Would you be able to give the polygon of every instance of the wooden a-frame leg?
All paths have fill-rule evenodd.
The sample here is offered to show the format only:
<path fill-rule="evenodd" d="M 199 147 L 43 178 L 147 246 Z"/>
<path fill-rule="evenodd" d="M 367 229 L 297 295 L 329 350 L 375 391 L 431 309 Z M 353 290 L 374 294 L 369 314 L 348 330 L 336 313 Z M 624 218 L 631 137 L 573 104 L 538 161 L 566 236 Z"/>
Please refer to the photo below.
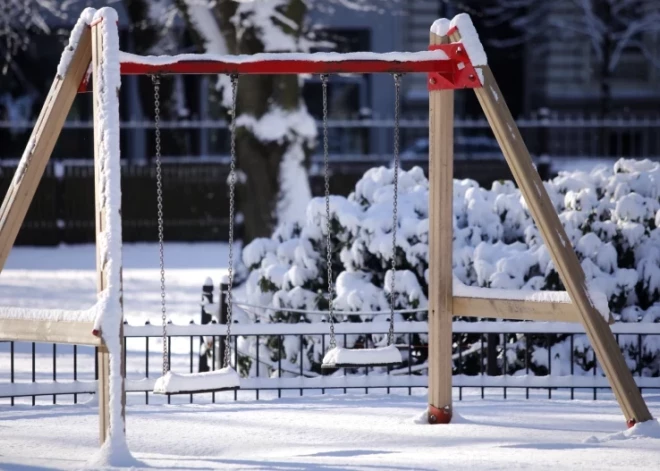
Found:
<path fill-rule="evenodd" d="M 70 64 L 64 77 L 57 76 L 53 82 L 18 167 L 0 209 L 0 271 L 2 270 L 20 229 L 56 143 L 79 87 L 91 61 L 91 35 L 88 28 L 82 35 L 72 56 Z"/>
<path fill-rule="evenodd" d="M 95 177 L 95 207 L 97 291 L 100 292 L 106 289 L 109 283 L 107 276 L 106 264 L 109 260 L 104 260 L 104 233 L 111 229 L 105 225 L 107 211 L 120 211 L 120 208 L 110 208 L 106 206 L 103 194 L 105 183 L 103 179 L 106 178 L 101 167 L 101 148 L 104 131 L 101 127 L 99 117 L 102 111 L 99 107 L 103 91 L 100 86 L 94 86 L 93 91 L 94 143 Z M 99 436 L 102 445 L 107 438 L 111 427 L 110 414 L 110 353 L 104 344 L 99 350 L 97 358 L 99 375 L 97 388 L 99 403 Z M 100 77 L 102 68 L 104 41 L 101 22 L 97 22 L 91 26 L 92 36 L 92 77 Z M 121 404 L 122 426 L 125 431 L 125 408 L 126 402 L 123 324 L 123 319 L 120 323 L 118 337 L 120 341 L 121 351 L 116 360 L 120 362 L 121 382 Z M 120 259 L 113 262 L 120 263 Z M 104 27 L 113 27 L 106 24 Z"/>
<path fill-rule="evenodd" d="M 532 161 L 526 146 L 489 67 L 485 65 L 482 69 L 484 79 L 483 88 L 476 88 L 475 92 L 534 219 L 549 250 L 551 257 L 571 299 L 578 311 L 581 321 L 620 406 L 629 424 L 650 420 L 652 417 L 644 400 L 624 359 L 619 346 L 606 321 L 593 305 L 589 295 L 584 272 Z"/>
<path fill-rule="evenodd" d="M 429 278 L 429 360 L 428 419 L 429 423 L 450 423 L 452 415 L 452 376 L 453 362 L 452 355 L 453 287 L 452 283 L 453 209 L 453 136 L 454 90 L 437 90 L 430 92 L 429 99 Z M 449 38 L 430 33 L 430 45 L 447 43 Z"/>

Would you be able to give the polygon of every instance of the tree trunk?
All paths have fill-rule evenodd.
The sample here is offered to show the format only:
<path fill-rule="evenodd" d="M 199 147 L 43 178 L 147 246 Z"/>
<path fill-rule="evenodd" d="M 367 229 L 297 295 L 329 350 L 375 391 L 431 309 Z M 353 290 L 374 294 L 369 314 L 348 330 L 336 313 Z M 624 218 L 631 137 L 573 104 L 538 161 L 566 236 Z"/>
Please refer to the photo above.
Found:
<path fill-rule="evenodd" d="M 281 197 L 280 170 L 283 157 L 292 145 L 288 138 L 278 142 L 268 142 L 260 140 L 249 127 L 241 126 L 237 128 L 236 142 L 237 168 L 243 174 L 237 180 L 237 209 L 242 215 L 244 245 L 258 237 L 269 237 L 276 223 L 277 205 Z M 244 75 L 239 78 L 237 97 L 237 117 L 249 117 L 257 121 L 276 107 L 289 112 L 297 109 L 300 103 L 301 90 L 297 75 Z M 239 37 L 232 19 L 235 15 L 240 4 L 232 0 L 218 0 L 210 12 L 215 18 L 226 44 L 228 53 L 249 55 L 264 52 L 264 43 L 260 35 L 264 33 L 253 27 L 245 29 Z M 288 26 L 278 24 L 286 33 L 296 36 L 300 34 L 307 10 L 304 0 L 290 0 L 280 12 L 296 25 L 295 29 Z M 187 14 L 186 0 L 175 0 L 189 27 L 195 29 Z"/>
<path fill-rule="evenodd" d="M 287 138 L 282 143 L 261 141 L 249 128 L 239 127 L 236 138 L 237 165 L 245 177 L 237 187 L 237 195 L 239 202 L 239 209 L 243 216 L 243 244 L 247 244 L 255 238 L 270 236 L 276 223 L 277 206 L 281 196 L 280 170 L 283 157 L 291 145 Z M 300 104 L 301 89 L 297 75 L 245 75 L 240 77 L 237 96 L 237 116 L 251 116 L 257 121 L 274 108 L 279 108 L 285 111 L 294 111 Z M 238 39 L 235 32 L 230 35 L 225 33 L 229 50 L 232 54 L 245 54 L 249 55 L 264 52 L 264 44 L 256 28 L 248 28 Z M 297 31 L 284 29 L 288 34 L 299 34 L 307 10 L 303 0 L 291 0 L 282 13 L 298 26 Z M 218 3 L 218 8 L 221 12 L 223 32 L 233 25 L 229 20 L 235 11 L 235 1 L 225 0 Z M 227 15 L 230 11 L 229 2 L 234 6 L 231 16 Z"/>

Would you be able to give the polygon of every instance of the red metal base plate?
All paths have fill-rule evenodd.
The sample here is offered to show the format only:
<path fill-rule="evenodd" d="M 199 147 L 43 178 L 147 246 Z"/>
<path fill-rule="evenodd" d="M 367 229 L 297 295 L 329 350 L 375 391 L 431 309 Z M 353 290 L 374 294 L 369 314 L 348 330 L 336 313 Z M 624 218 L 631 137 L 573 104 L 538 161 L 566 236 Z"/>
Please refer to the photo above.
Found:
<path fill-rule="evenodd" d="M 451 406 L 446 406 L 441 409 L 431 405 L 429 405 L 428 410 L 428 424 L 450 424 L 452 417 L 452 411 Z"/>

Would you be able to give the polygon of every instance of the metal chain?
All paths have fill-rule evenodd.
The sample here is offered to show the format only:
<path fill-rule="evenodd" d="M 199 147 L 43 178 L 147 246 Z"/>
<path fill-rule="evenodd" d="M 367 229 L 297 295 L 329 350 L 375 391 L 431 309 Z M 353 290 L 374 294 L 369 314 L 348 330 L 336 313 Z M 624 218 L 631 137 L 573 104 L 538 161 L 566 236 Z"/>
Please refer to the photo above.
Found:
<path fill-rule="evenodd" d="M 162 174 L 161 157 L 161 143 L 160 120 L 160 77 L 153 74 L 152 79 L 154 90 L 155 139 L 156 178 L 157 192 L 157 205 L 159 249 L 161 296 L 162 327 L 163 345 L 163 376 L 169 371 L 167 331 L 166 306 L 165 272 L 164 261 L 164 233 L 163 210 Z"/>
<path fill-rule="evenodd" d="M 391 270 L 392 272 L 390 290 L 390 319 L 387 344 L 391 346 L 394 342 L 394 323 L 395 301 L 396 254 L 397 246 L 398 208 L 398 177 L 400 162 L 399 152 L 400 130 L 400 96 L 401 80 L 402 74 L 396 73 L 393 74 L 395 85 L 395 102 L 394 125 L 394 174 L 393 209 L 392 232 L 392 247 Z"/>
<path fill-rule="evenodd" d="M 231 329 L 233 309 L 232 289 L 233 285 L 233 255 L 235 202 L 236 164 L 236 116 L 238 75 L 233 73 L 230 77 L 232 90 L 232 102 L 230 132 L 231 151 L 229 195 L 229 232 L 228 277 L 227 302 L 227 331 L 225 343 L 224 358 L 224 369 L 230 366 L 231 347 Z"/>
<path fill-rule="evenodd" d="M 328 99 L 327 95 L 328 77 L 327 73 L 321 75 L 323 102 L 323 148 L 324 166 L 325 188 L 326 224 L 326 257 L 328 285 L 328 305 L 330 328 L 330 348 L 336 348 L 336 343 L 333 306 L 334 290 L 332 267 L 331 225 L 330 212 L 330 194 L 329 157 L 328 130 Z"/>

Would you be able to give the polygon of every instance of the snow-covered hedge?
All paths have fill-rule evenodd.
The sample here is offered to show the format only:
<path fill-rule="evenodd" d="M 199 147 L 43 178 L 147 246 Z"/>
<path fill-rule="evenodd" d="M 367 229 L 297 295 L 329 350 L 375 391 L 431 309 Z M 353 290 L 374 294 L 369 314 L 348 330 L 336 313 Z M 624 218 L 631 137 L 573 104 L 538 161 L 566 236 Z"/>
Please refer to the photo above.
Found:
<path fill-rule="evenodd" d="M 652 162 L 621 159 L 611 168 L 600 167 L 590 172 L 564 173 L 544 184 L 579 257 L 589 282 L 605 293 L 615 317 L 624 322 L 660 322 L 660 164 Z M 518 189 L 509 181 L 495 182 L 489 191 L 471 180 L 454 180 L 454 233 L 453 264 L 455 277 L 466 285 L 508 289 L 560 290 L 564 288 Z M 390 274 L 393 180 L 393 170 L 382 167 L 368 170 L 349 197 L 331 197 L 331 234 L 334 250 L 332 262 L 336 281 L 335 309 L 343 311 L 384 311 L 379 320 L 388 319 L 390 293 L 386 279 Z M 280 226 L 272 238 L 255 240 L 243 251 L 243 262 L 251 270 L 247 283 L 249 302 L 277 307 L 277 311 L 250 311 L 251 319 L 272 322 L 321 322 L 324 316 L 287 313 L 286 309 L 326 310 L 327 276 L 325 254 L 325 201 L 318 197 L 309 203 L 304 226 Z M 400 172 L 396 288 L 397 309 L 426 307 L 427 301 L 428 249 L 428 182 L 420 167 Z M 548 370 L 547 338 L 511 336 L 500 340 L 500 361 L 503 365 L 501 342 L 507 342 L 507 373 L 525 370 L 525 341 L 533 345 L 528 361 L 533 372 L 544 375 Z M 660 375 L 660 340 L 650 335 L 642 340 L 642 363 L 637 362 L 640 345 L 636 336 L 621 339 L 629 365 L 647 375 Z M 552 374 L 570 374 L 568 339 L 552 336 Z M 586 338 L 576 337 L 574 344 L 576 374 L 586 374 L 594 365 L 593 353 Z M 300 344 L 277 345 L 271 338 L 262 351 L 276 361 L 280 351 L 286 364 L 299 365 Z M 307 338 L 303 347 L 304 369 L 317 371 L 323 352 L 318 338 Z M 463 373 L 478 373 L 479 366 L 469 354 L 463 356 Z M 379 345 L 385 338 L 366 339 L 349 335 L 348 346 L 371 341 Z M 467 349 L 480 337 L 464 336 L 455 340 Z M 396 320 L 427 318 L 425 313 L 397 315 Z M 374 316 L 345 316 L 345 320 L 356 322 L 372 320 Z M 409 360 L 416 362 L 426 361 L 423 350 Z M 425 344 L 425 335 L 412 341 Z"/>

